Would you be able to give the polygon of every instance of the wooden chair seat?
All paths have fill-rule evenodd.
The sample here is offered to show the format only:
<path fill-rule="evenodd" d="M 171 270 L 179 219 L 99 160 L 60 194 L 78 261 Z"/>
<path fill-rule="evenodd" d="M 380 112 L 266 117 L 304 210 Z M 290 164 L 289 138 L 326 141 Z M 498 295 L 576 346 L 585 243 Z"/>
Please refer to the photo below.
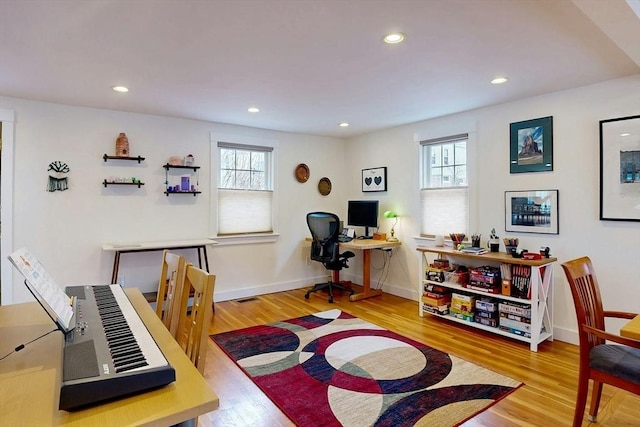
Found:
<path fill-rule="evenodd" d="M 616 345 L 602 344 L 593 348 L 590 352 L 590 368 L 597 370 L 609 375 L 621 378 L 622 379 L 640 385 L 640 349 L 626 346 Z"/>

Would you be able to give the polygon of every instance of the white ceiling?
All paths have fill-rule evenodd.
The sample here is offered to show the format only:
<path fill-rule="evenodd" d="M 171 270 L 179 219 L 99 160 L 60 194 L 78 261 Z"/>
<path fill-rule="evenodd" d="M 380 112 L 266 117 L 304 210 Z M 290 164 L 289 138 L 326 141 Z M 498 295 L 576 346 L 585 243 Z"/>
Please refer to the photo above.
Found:
<path fill-rule="evenodd" d="M 640 19 L 633 11 L 640 0 L 130 0 L 0 0 L 0 95 L 58 103 L 226 123 L 308 134 L 347 137 L 444 115 L 640 73 Z M 380 39 L 388 31 L 403 31 L 408 37 L 401 45 L 385 45 Z M 488 82 L 501 74 L 510 78 L 507 84 L 496 86 Z M 110 89 L 118 83 L 130 87 L 129 94 L 117 94 Z M 247 113 L 248 106 L 260 107 L 260 114 Z M 338 128 L 340 121 L 351 122 L 350 128 Z"/>

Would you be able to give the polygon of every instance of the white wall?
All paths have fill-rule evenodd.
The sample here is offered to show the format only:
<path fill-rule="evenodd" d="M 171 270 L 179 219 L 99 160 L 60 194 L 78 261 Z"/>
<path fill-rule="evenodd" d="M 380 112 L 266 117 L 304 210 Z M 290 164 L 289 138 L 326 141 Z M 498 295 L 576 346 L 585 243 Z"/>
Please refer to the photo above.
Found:
<path fill-rule="evenodd" d="M 103 283 L 111 279 L 112 254 L 101 251 L 104 242 L 196 238 L 209 237 L 209 132 L 233 133 L 279 140 L 280 154 L 276 184 L 280 194 L 277 210 L 279 240 L 274 244 L 215 247 L 209 251 L 212 270 L 217 274 L 216 301 L 306 286 L 325 274 L 323 268 L 306 262 L 308 246 L 301 241 L 308 235 L 304 217 L 309 210 L 330 210 L 345 218 L 347 199 L 378 199 L 381 212 L 392 209 L 402 215 L 395 232 L 404 244 L 392 256 L 386 277 L 383 268 L 383 253 L 373 251 L 371 283 L 384 278 L 386 292 L 416 299 L 419 274 L 415 236 L 419 235 L 418 154 L 416 139 L 471 132 L 475 142 L 475 175 L 480 191 L 475 202 L 477 231 L 485 236 L 493 227 L 504 237 L 504 190 L 559 189 L 560 201 L 560 235 L 508 233 L 522 238 L 521 249 L 548 246 L 559 261 L 555 267 L 555 330 L 557 339 L 576 342 L 572 300 L 559 263 L 584 255 L 592 257 L 599 275 L 605 308 L 640 312 L 640 223 L 599 221 L 599 120 L 640 113 L 640 75 L 603 83 L 407 125 L 344 141 L 335 139 L 269 131 L 229 125 L 66 106 L 0 97 L 2 108 L 15 111 L 14 247 L 28 247 L 41 259 L 60 284 Z M 509 123 L 550 115 L 554 121 L 554 172 L 509 174 Z M 164 196 L 164 164 L 169 156 L 193 154 L 200 169 L 201 196 Z M 160 254 L 151 253 L 122 256 L 121 271 L 127 286 L 138 286 L 145 290 L 154 290 Z M 142 166 L 102 162 L 103 153 L 113 153 L 118 132 L 128 133 L 132 154 L 147 157 Z M 70 165 L 70 191 L 46 193 L 47 165 L 56 159 Z M 388 192 L 361 193 L 361 169 L 387 166 Z M 105 177 L 119 173 L 138 176 L 147 183 L 142 189 L 111 187 L 104 189 L 100 184 Z M 302 185 L 293 178 L 294 167 L 302 161 L 310 166 L 311 178 Z M 14 275 L 14 303 L 31 299 L 19 278 Z M 331 178 L 334 191 L 325 198 L 317 192 L 317 181 L 324 176 Z M 357 257 L 343 276 L 358 281 L 361 276 L 361 260 Z M 389 232 L 390 222 L 381 218 L 381 231 Z"/>
<path fill-rule="evenodd" d="M 308 233 L 304 215 L 311 210 L 344 210 L 345 175 L 343 161 L 344 142 L 337 139 L 278 132 L 220 124 L 43 103 L 3 97 L 0 101 L 3 109 L 15 111 L 14 229 L 13 248 L 27 247 L 37 256 L 60 285 L 110 282 L 113 254 L 101 250 L 103 243 L 205 238 L 210 236 L 210 135 L 212 131 L 279 141 L 279 154 L 275 183 L 279 196 L 276 217 L 278 242 L 246 246 L 229 246 L 209 248 L 210 269 L 217 274 L 215 299 L 220 300 L 301 287 L 325 276 L 325 269 L 317 263 L 306 265 L 308 247 L 301 242 Z M 194 154 L 199 170 L 200 196 L 174 195 L 167 197 L 164 193 L 165 171 L 162 166 L 170 156 Z M 122 254 L 119 281 L 149 291 L 156 289 L 161 252 Z M 69 191 L 46 192 L 48 164 L 57 159 L 70 165 Z M 142 164 L 126 161 L 102 161 L 103 154 L 115 154 L 115 140 L 120 131 L 128 135 L 132 155 L 147 158 Z M 118 186 L 102 187 L 102 180 L 113 175 L 136 176 L 146 183 L 142 188 Z M 13 302 L 32 300 L 18 273 L 13 276 Z M 303 185 L 294 179 L 294 168 L 301 162 L 308 164 L 312 177 Z M 326 198 L 318 193 L 317 182 L 324 175 L 333 181 L 333 191 Z M 197 264 L 195 251 L 180 251 Z"/>
<path fill-rule="evenodd" d="M 422 139 L 468 132 L 475 133 L 476 157 L 469 160 L 475 163 L 479 192 L 477 202 L 477 229 L 470 230 L 486 236 L 494 226 L 500 236 L 520 237 L 521 247 L 536 250 L 541 246 L 549 246 L 553 256 L 558 258 L 555 268 L 555 332 L 558 339 L 576 342 L 576 323 L 572 299 L 560 263 L 585 255 L 590 256 L 597 270 L 605 309 L 640 312 L 640 222 L 599 221 L 599 120 L 640 114 L 640 75 L 630 77 L 421 122 L 355 138 L 348 141 L 346 154 L 350 161 L 350 182 L 362 168 L 388 166 L 389 192 L 378 193 L 382 206 L 398 211 L 401 216 L 397 232 L 404 245 L 393 260 L 385 289 L 401 294 L 413 293 L 413 298 L 417 298 L 418 260 L 415 237 L 420 234 L 418 182 L 419 168 L 415 135 Z M 553 235 L 505 232 L 504 207 L 504 191 L 559 189 L 559 235 Z M 553 138 L 554 170 L 549 172 L 509 174 L 509 123 L 553 115 Z M 612 323 L 611 327 L 614 331 L 620 325 Z"/>

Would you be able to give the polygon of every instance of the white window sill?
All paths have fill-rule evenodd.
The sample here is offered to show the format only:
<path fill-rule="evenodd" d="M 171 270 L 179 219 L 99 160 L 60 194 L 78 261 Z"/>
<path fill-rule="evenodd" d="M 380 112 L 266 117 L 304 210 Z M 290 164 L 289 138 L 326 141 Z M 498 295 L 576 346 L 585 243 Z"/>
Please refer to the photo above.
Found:
<path fill-rule="evenodd" d="M 274 243 L 279 239 L 279 233 L 272 233 L 268 234 L 247 234 L 243 235 L 223 236 L 210 237 L 217 242 L 216 246 L 239 245 L 251 244 Z"/>

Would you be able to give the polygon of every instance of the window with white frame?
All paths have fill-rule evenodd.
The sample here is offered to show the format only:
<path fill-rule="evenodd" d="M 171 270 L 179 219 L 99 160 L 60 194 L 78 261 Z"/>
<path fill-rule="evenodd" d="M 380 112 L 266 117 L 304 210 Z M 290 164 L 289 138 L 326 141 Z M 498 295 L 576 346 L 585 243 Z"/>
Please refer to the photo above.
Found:
<path fill-rule="evenodd" d="M 467 150 L 468 134 L 461 134 L 448 137 L 420 141 L 421 175 L 420 191 L 421 207 L 421 235 L 428 237 L 439 235 L 447 236 L 451 233 L 463 233 L 469 236 L 469 190 L 467 156 Z"/>
<path fill-rule="evenodd" d="M 273 233 L 273 147 L 231 143 L 218 141 L 217 146 L 218 150 L 217 205 L 217 233 L 219 236 L 256 233 Z"/>

